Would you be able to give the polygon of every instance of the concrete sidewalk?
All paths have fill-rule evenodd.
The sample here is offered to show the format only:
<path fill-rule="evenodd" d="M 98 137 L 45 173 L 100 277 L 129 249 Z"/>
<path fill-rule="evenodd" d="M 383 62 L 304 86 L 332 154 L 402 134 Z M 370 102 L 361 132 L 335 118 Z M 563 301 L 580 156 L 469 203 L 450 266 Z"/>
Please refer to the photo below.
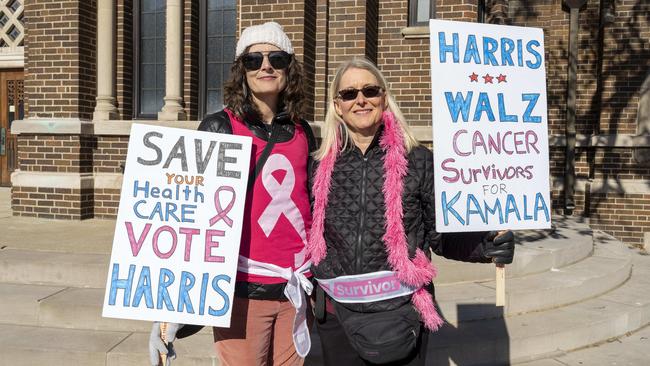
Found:
<path fill-rule="evenodd" d="M 114 220 L 99 220 L 93 219 L 81 221 L 55 220 L 38 219 L 26 217 L 12 216 L 10 189 L 2 187 L 0 191 L 0 227 L 2 231 L 0 238 L 0 247 L 5 248 L 31 250 L 42 250 L 63 252 L 100 253 L 110 253 L 115 224 Z"/>
<path fill-rule="evenodd" d="M 599 345 L 586 348 L 555 357 L 526 363 L 518 364 L 521 366 L 623 366 L 644 366 L 650 364 L 650 326 L 646 327 L 627 336 L 615 338 Z"/>

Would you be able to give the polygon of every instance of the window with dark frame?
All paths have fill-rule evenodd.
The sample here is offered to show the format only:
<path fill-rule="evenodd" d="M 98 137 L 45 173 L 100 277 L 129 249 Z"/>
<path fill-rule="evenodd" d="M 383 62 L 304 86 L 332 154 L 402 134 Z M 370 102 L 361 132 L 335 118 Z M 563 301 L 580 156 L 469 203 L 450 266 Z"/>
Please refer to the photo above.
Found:
<path fill-rule="evenodd" d="M 234 60 L 236 41 L 236 0 L 201 0 L 201 15 L 200 33 L 201 37 L 200 62 L 200 69 L 199 118 L 222 109 L 224 100 L 223 91 L 223 86 L 230 74 L 230 69 Z"/>
<path fill-rule="evenodd" d="M 165 16 L 166 0 L 140 0 L 134 2 L 134 114 L 135 119 L 156 119 L 158 113 L 164 105 L 165 85 L 165 35 L 166 21 Z"/>
<path fill-rule="evenodd" d="M 480 23 L 485 23 L 486 21 L 486 4 L 485 0 L 478 0 L 477 18 L 477 22 Z"/>
<path fill-rule="evenodd" d="M 429 19 L 435 19 L 435 0 L 409 0 L 409 9 L 408 26 L 427 26 L 429 22 Z"/>

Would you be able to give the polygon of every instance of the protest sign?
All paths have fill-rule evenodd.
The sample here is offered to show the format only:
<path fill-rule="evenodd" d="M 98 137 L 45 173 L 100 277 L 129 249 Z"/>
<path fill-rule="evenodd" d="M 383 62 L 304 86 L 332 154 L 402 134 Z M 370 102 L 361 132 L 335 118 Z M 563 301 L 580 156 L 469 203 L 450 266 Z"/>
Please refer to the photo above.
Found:
<path fill-rule="evenodd" d="M 551 224 L 549 178 L 546 87 L 543 34 L 542 29 L 446 21 L 430 20 L 433 138 L 436 205 L 436 229 L 440 232 L 549 228 Z"/>
<path fill-rule="evenodd" d="M 231 308 L 234 289 L 251 152 L 251 138 L 238 136 L 134 124 L 131 131 L 110 263 L 108 271 L 102 316 L 108 317 L 229 327 Z"/>

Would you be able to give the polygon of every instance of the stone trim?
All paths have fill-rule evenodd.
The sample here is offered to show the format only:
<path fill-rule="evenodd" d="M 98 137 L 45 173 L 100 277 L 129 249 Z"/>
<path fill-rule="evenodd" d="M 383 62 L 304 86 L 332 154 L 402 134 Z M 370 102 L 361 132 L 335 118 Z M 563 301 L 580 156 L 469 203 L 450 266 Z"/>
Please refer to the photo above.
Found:
<path fill-rule="evenodd" d="M 604 179 L 595 179 L 591 180 L 585 179 L 577 179 L 575 187 L 576 191 L 582 192 L 589 191 L 590 193 L 611 194 L 650 194 L 650 180 L 646 179 L 638 180 L 621 180 L 609 178 Z M 564 178 L 560 176 L 553 176 L 551 179 L 551 190 L 562 190 L 564 185 Z"/>
<path fill-rule="evenodd" d="M 0 50 L 0 69 L 11 68 L 24 68 L 25 64 L 24 47 L 17 47 L 4 50 Z"/>
<path fill-rule="evenodd" d="M 566 146 L 566 136 L 559 134 L 549 136 L 549 145 L 557 147 L 558 146 Z M 582 147 L 589 146 L 590 140 L 588 136 L 583 134 L 576 134 L 576 147 Z"/>
<path fill-rule="evenodd" d="M 15 171 L 11 177 L 12 186 L 21 187 L 54 188 L 77 189 L 114 189 L 121 190 L 122 186 L 123 175 L 114 173 L 74 173 L 52 172 L 37 172 Z"/>
<path fill-rule="evenodd" d="M 27 119 L 14 121 L 12 125 L 12 134 L 76 134 L 92 134 L 92 124 L 89 120 L 70 118 L 29 118 Z"/>
<path fill-rule="evenodd" d="M 150 120 L 118 120 L 114 121 L 107 121 L 94 123 L 92 135 L 103 135 L 126 136 L 130 135 L 131 125 L 135 123 L 138 124 L 151 125 L 163 127 L 179 128 L 183 128 L 192 130 L 196 130 L 200 122 L 201 121 L 172 121 Z"/>
<path fill-rule="evenodd" d="M 149 120 L 113 120 L 97 122 L 92 122 L 88 120 L 74 119 L 36 118 L 15 121 L 12 126 L 12 134 L 48 134 L 81 135 L 116 135 L 127 136 L 130 134 L 131 124 L 136 123 L 166 127 L 196 129 L 201 121 L 171 121 Z"/>
<path fill-rule="evenodd" d="M 415 26 L 411 27 L 406 27 L 401 29 L 401 33 L 402 37 L 406 39 L 429 38 L 429 33 L 430 29 L 429 26 Z"/>
<path fill-rule="evenodd" d="M 122 186 L 123 178 L 123 174 L 99 173 L 94 174 L 94 189 L 112 189 L 121 190 Z"/>
<path fill-rule="evenodd" d="M 590 135 L 577 134 L 576 139 L 576 147 L 585 147 L 589 146 L 594 147 L 650 147 L 650 135 L 644 134 L 637 135 L 631 134 L 612 134 Z M 549 137 L 549 143 L 553 146 L 566 146 L 566 139 L 564 135 L 553 135 Z"/>
<path fill-rule="evenodd" d="M 11 178 L 12 186 L 17 187 L 38 187 L 76 189 L 92 189 L 94 179 L 92 173 L 73 173 L 51 172 L 26 172 L 18 170 L 12 173 Z"/>
<path fill-rule="evenodd" d="M 131 125 L 135 123 L 155 126 L 177 128 L 184 128 L 194 130 L 198 128 L 200 121 L 172 121 L 150 120 L 120 120 L 98 121 L 92 122 L 87 120 L 69 119 L 34 119 L 16 120 L 12 127 L 12 134 L 34 134 L 99 135 L 128 136 L 130 133 Z M 320 123 L 310 123 L 316 137 L 320 137 Z"/>
<path fill-rule="evenodd" d="M 606 147 L 650 147 L 650 135 L 644 134 L 640 135 L 624 134 L 619 134 L 615 135 L 591 135 L 591 146 Z"/>

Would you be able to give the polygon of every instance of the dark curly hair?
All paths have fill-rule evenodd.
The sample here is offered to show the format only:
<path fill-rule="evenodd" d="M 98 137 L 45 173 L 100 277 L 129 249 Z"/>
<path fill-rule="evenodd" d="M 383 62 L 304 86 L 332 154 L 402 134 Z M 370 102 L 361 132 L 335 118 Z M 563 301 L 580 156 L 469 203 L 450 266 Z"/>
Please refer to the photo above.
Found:
<path fill-rule="evenodd" d="M 287 84 L 284 90 L 280 93 L 279 100 L 279 109 L 284 107 L 293 121 L 297 121 L 304 115 L 307 102 L 305 89 L 302 63 L 291 54 L 291 60 L 286 72 Z M 242 56 L 236 59 L 231 68 L 230 76 L 224 87 L 224 100 L 226 107 L 236 114 L 238 117 L 243 118 L 245 114 L 245 109 L 252 110 L 260 116 L 260 113 L 252 99 L 251 92 L 245 93 L 243 87 L 246 82 L 246 70 L 243 65 Z"/>

